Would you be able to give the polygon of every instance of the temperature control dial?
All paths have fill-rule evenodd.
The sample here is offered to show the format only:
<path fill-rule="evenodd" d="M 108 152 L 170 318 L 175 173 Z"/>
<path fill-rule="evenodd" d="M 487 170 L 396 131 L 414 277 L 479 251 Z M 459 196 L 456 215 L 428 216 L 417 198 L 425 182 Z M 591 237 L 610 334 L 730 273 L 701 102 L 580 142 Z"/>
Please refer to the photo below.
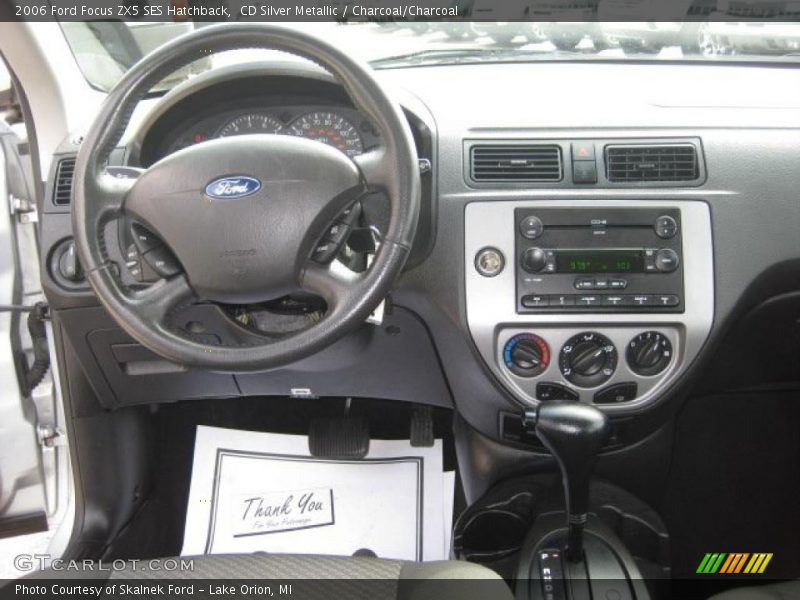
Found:
<path fill-rule="evenodd" d="M 628 345 L 626 355 L 627 361 L 632 371 L 643 376 L 651 376 L 661 373 L 670 363 L 673 352 L 671 343 L 667 337 L 657 331 L 649 331 L 637 335 Z"/>
<path fill-rule="evenodd" d="M 516 375 L 523 377 L 536 377 L 546 370 L 550 362 L 550 350 L 548 344 L 540 337 L 531 333 L 523 333 L 512 337 L 506 344 L 503 351 L 503 359 L 507 368 Z"/>
<path fill-rule="evenodd" d="M 600 334 L 592 332 L 585 332 L 570 338 L 561 350 L 559 361 L 559 368 L 563 377 L 575 385 L 587 388 L 596 387 L 606 382 L 612 376 L 616 369 L 618 357 L 616 348 L 608 338 Z"/>

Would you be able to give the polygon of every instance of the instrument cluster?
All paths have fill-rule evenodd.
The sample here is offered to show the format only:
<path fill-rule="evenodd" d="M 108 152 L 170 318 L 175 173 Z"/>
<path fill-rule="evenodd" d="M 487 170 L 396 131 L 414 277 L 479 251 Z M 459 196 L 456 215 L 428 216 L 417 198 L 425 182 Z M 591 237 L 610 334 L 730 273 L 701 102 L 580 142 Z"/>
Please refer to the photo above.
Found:
<path fill-rule="evenodd" d="M 167 135 L 163 145 L 162 157 L 187 147 L 213 139 L 238 135 L 261 134 L 289 135 L 303 137 L 329 145 L 352 157 L 360 155 L 378 143 L 378 134 L 374 127 L 355 110 L 343 107 L 319 106 L 272 106 L 264 108 L 254 107 L 238 110 L 228 110 L 204 117 L 181 127 L 179 131 Z"/>

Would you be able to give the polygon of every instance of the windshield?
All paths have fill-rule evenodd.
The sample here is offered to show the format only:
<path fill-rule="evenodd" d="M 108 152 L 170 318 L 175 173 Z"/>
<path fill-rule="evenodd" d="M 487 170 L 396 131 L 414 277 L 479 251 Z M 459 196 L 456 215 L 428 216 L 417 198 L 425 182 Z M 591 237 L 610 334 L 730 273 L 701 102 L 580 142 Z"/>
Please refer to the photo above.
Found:
<path fill-rule="evenodd" d="M 439 64 L 550 60 L 608 60 L 797 61 L 800 57 L 800 24 L 776 21 L 742 21 L 704 18 L 690 21 L 658 22 L 571 21 L 567 22 L 484 22 L 448 21 L 289 23 L 285 25 L 315 33 L 354 56 L 370 62 L 376 68 L 394 68 Z M 202 25 L 197 23 L 70 22 L 61 25 L 83 74 L 93 86 L 108 91 L 136 61 L 163 43 Z M 240 52 L 205 58 L 172 75 L 158 87 L 164 89 L 218 64 L 263 58 L 263 52 Z M 615 17 L 613 4 L 610 0 L 594 9 L 587 7 L 589 17 L 596 10 L 598 16 Z M 550 16 L 575 17 L 575 2 Z M 740 2 L 749 16 L 753 17 L 751 2 Z M 725 16 L 736 17 L 732 1 Z M 613 0 L 624 4 L 628 0 Z"/>

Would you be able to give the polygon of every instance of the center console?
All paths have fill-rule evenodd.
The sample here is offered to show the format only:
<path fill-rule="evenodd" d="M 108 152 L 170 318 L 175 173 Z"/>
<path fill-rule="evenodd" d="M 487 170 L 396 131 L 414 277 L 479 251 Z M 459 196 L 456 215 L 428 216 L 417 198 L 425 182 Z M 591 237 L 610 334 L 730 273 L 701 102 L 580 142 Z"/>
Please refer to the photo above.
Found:
<path fill-rule="evenodd" d="M 711 331 L 714 293 L 710 214 L 705 202 L 654 199 L 614 201 L 570 200 L 524 201 L 481 201 L 468 204 L 465 213 L 466 309 L 469 329 L 478 350 L 494 374 L 523 405 L 534 406 L 549 400 L 576 400 L 593 404 L 609 413 L 632 413 L 651 405 L 694 359 Z"/>

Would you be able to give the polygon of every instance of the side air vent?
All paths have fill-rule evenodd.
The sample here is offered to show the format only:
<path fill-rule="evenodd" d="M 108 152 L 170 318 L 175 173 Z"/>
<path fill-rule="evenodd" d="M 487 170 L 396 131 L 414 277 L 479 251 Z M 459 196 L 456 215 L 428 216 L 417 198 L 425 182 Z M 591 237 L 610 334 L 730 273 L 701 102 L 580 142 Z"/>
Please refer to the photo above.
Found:
<path fill-rule="evenodd" d="M 700 176 L 696 146 L 690 144 L 669 144 L 665 145 L 607 145 L 605 151 L 606 175 L 609 182 L 618 183 L 666 182 L 681 182 L 697 180 Z"/>
<path fill-rule="evenodd" d="M 53 194 L 53 203 L 58 206 L 62 206 L 69 205 L 71 201 L 72 187 L 76 158 L 63 158 L 58 164 Z"/>
<path fill-rule="evenodd" d="M 478 182 L 559 182 L 562 178 L 562 169 L 561 148 L 556 145 L 535 145 L 498 144 L 494 145 L 476 145 L 471 148 L 470 163 L 472 180 Z"/>

